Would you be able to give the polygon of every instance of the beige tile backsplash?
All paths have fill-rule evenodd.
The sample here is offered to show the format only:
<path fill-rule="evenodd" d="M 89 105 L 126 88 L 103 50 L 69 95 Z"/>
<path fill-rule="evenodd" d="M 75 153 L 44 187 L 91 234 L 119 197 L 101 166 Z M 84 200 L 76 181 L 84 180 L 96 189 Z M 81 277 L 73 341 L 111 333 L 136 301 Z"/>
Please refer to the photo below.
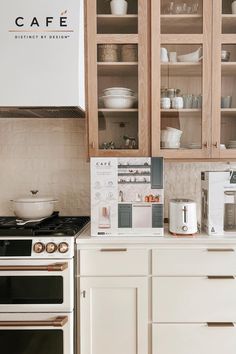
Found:
<path fill-rule="evenodd" d="M 73 119 L 11 119 L 0 119 L 0 167 L 1 171 L 0 178 L 0 215 L 12 215 L 10 199 L 17 197 L 29 195 L 29 191 L 33 189 L 38 189 L 41 195 L 51 195 L 59 200 L 57 207 L 60 211 L 61 215 L 88 215 L 90 211 L 89 194 L 89 164 L 86 160 L 85 139 L 85 125 L 83 120 Z"/>
<path fill-rule="evenodd" d="M 88 215 L 90 211 L 90 187 L 89 164 L 86 160 L 85 121 L 77 119 L 11 119 L 0 119 L 0 215 L 12 215 L 10 199 L 17 197 L 29 195 L 30 189 L 38 189 L 41 195 L 51 195 L 59 200 L 57 207 L 62 215 Z M 200 201 L 201 197 L 200 180 L 201 171 L 208 170 L 222 170 L 230 167 L 225 163 L 187 163 L 165 162 L 165 216 L 168 216 L 168 199 L 181 197 L 195 199 L 198 203 L 198 213 L 200 218 Z"/>

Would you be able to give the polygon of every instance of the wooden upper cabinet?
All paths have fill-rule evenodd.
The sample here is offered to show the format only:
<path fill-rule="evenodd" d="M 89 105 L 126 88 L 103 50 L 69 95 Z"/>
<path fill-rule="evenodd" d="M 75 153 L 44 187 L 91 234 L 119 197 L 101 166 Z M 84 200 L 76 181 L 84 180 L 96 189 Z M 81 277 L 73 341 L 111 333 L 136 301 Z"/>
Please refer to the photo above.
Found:
<path fill-rule="evenodd" d="M 213 54 L 212 58 L 213 62 L 213 76 L 212 113 L 213 122 L 212 129 L 212 142 L 213 150 L 212 154 L 214 158 L 235 159 L 236 157 L 236 2 L 233 6 L 231 0 L 213 0 L 213 15 Z"/>
<path fill-rule="evenodd" d="M 112 14 L 109 0 L 86 0 L 87 90 L 87 103 L 89 150 L 89 156 L 160 156 L 171 159 L 236 159 L 236 5 L 230 0 L 192 0 L 184 1 L 156 0 L 128 0 L 128 13 L 123 15 Z M 109 97 L 115 93 L 103 90 L 115 87 L 130 89 L 121 92 L 121 97 Z M 128 107 L 120 106 L 125 99 L 132 100 L 132 105 Z"/>
<path fill-rule="evenodd" d="M 89 156 L 150 156 L 150 35 L 149 31 L 150 27 L 149 19 L 150 1 L 142 0 L 129 0 L 127 14 L 118 15 L 115 9 L 111 10 L 110 0 L 86 0 L 86 40 L 87 106 L 89 149 Z M 126 90 L 114 90 L 114 88 L 123 88 Z M 112 87 L 112 91 L 103 91 Z"/>
<path fill-rule="evenodd" d="M 151 45 L 152 57 L 152 155 L 168 158 L 181 158 L 185 159 L 202 158 L 209 158 L 211 151 L 211 88 L 212 22 L 212 0 L 194 0 L 186 2 L 172 2 L 168 0 L 157 1 L 153 0 L 151 10 L 152 41 Z"/>

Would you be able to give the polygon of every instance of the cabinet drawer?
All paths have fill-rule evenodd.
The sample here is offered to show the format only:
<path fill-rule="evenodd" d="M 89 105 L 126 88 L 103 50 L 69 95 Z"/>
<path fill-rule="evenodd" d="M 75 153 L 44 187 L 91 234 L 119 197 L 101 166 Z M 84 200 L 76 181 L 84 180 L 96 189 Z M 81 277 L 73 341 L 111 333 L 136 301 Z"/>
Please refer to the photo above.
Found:
<path fill-rule="evenodd" d="M 233 278 L 219 278 L 195 277 L 158 277 L 153 279 L 153 322 L 167 322 L 171 323 L 176 322 L 232 322 L 236 321 L 236 280 Z"/>
<path fill-rule="evenodd" d="M 121 247 L 112 247 L 110 248 L 104 248 L 93 250 L 80 250 L 80 274 L 83 275 L 107 276 L 112 275 L 118 276 L 127 275 L 148 275 L 148 251 L 141 249 L 128 249 Z"/>
<path fill-rule="evenodd" d="M 236 254 L 235 249 L 226 246 L 221 248 L 213 248 L 189 249 L 167 249 L 153 250 L 152 257 L 152 270 L 153 274 L 162 276 L 169 275 L 184 275 L 188 276 L 203 275 L 236 275 Z"/>
<path fill-rule="evenodd" d="M 169 324 L 153 325 L 152 332 L 153 330 L 153 354 L 207 354 L 212 353 L 217 354 L 221 354 L 225 353 L 230 354 L 235 354 L 236 342 L 236 328 L 231 326 L 229 323 L 222 326 L 213 326 L 209 327 L 204 323 L 202 324 Z"/>

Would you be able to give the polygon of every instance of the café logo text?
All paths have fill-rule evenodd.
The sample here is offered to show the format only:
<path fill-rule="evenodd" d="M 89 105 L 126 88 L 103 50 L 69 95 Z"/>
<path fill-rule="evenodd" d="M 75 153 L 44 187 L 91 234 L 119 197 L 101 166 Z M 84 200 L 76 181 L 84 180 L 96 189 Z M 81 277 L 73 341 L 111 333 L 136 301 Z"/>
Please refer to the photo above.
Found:
<path fill-rule="evenodd" d="M 14 39 L 21 40 L 62 40 L 69 39 L 74 31 L 73 29 L 69 28 L 68 21 L 68 11 L 66 10 L 61 12 L 59 16 L 50 16 L 40 17 L 34 16 L 30 18 L 26 17 L 22 15 L 18 16 L 14 19 L 14 24 L 13 28 L 9 29 L 9 33 L 13 34 Z"/>

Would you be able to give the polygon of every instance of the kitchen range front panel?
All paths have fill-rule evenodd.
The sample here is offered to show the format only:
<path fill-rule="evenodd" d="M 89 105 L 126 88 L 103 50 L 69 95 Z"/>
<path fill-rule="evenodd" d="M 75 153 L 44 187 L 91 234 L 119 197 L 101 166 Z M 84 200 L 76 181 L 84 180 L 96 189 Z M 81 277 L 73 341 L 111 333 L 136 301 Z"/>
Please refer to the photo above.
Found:
<path fill-rule="evenodd" d="M 39 314 L 35 314 L 0 314 L 0 333 L 1 353 L 8 354 L 54 354 L 73 354 L 73 314 L 67 313 L 58 315 L 58 313 Z"/>
<path fill-rule="evenodd" d="M 0 261 L 0 312 L 46 312 L 55 311 L 62 312 L 73 311 L 73 260 L 55 260 L 51 261 L 47 260 L 40 260 L 40 264 L 37 260 L 24 261 L 20 260 L 11 260 L 10 262 Z"/>

